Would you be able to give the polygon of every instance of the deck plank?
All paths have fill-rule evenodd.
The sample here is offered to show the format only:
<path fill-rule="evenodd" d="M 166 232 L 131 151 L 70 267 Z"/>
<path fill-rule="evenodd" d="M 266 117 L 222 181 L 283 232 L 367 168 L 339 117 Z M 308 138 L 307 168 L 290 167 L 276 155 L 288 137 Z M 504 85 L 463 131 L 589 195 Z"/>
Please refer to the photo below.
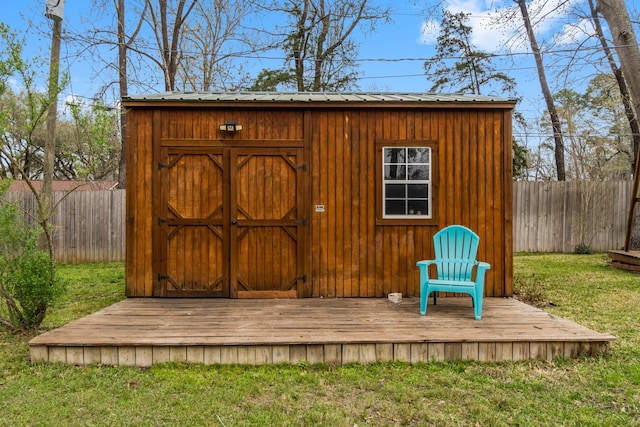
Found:
<path fill-rule="evenodd" d="M 441 298 L 436 306 L 430 305 L 426 316 L 419 316 L 418 298 L 405 298 L 398 305 L 383 299 L 343 299 L 245 300 L 213 299 L 164 299 L 142 298 L 125 300 L 32 339 L 30 343 L 32 361 L 59 361 L 74 364 L 96 363 L 147 366 L 168 361 L 213 364 L 329 363 L 338 364 L 396 360 L 410 362 L 464 359 L 489 361 L 563 357 L 572 357 L 604 351 L 615 337 L 597 332 L 512 299 L 498 298 L 485 298 L 482 321 L 475 321 L 469 298 Z"/>

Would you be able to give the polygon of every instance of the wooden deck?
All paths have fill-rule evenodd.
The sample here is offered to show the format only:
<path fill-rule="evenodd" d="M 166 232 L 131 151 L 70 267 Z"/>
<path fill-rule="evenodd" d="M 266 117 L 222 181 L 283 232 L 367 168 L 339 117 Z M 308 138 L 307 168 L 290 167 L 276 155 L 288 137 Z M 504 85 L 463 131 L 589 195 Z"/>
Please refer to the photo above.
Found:
<path fill-rule="evenodd" d="M 611 265 L 616 268 L 622 269 L 633 272 L 640 273 L 640 251 L 608 250 L 608 255 L 611 260 Z"/>
<path fill-rule="evenodd" d="M 434 360 L 470 359 L 484 361 L 496 361 L 579 356 L 604 352 L 615 337 L 596 332 L 512 299 L 485 298 L 482 321 L 474 321 L 470 298 L 440 298 L 437 306 L 429 305 L 427 316 L 419 316 L 418 298 L 405 298 L 398 305 L 383 299 L 301 299 L 279 300 L 181 299 L 160 299 L 142 298 L 125 300 L 32 339 L 29 344 L 32 362 L 61 362 L 75 365 L 98 364 L 144 366 L 171 361 L 210 364 L 238 364 L 319 363 L 338 364 L 389 361 L 420 362 Z"/>

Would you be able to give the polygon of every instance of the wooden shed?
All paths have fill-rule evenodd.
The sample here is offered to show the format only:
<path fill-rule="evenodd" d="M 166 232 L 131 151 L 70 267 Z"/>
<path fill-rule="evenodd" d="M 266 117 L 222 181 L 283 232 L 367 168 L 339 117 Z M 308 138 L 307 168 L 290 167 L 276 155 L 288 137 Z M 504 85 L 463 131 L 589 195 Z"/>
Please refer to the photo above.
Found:
<path fill-rule="evenodd" d="M 127 202 L 126 293 L 129 297 L 212 297 L 235 298 L 334 297 L 384 297 L 395 291 L 407 296 L 419 296 L 417 260 L 433 257 L 432 235 L 449 224 L 467 225 L 481 237 L 478 259 L 491 263 L 484 292 L 488 296 L 512 295 L 512 100 L 481 96 L 383 93 L 171 93 L 126 97 Z"/>

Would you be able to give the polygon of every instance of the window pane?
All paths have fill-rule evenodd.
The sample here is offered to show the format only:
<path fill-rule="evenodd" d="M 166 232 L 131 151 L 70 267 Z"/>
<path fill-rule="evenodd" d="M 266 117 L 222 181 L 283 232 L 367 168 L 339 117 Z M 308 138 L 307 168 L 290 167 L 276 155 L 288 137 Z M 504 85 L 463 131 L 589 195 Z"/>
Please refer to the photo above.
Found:
<path fill-rule="evenodd" d="M 428 201 L 426 200 L 408 200 L 408 207 L 410 212 L 412 211 L 417 215 L 429 215 L 428 206 Z"/>
<path fill-rule="evenodd" d="M 384 163 L 405 163 L 405 148 L 384 148 Z"/>
<path fill-rule="evenodd" d="M 408 168 L 408 180 L 429 180 L 429 165 L 409 165 Z"/>
<path fill-rule="evenodd" d="M 407 214 L 404 200 L 387 200 L 385 203 L 385 215 L 403 215 Z"/>
<path fill-rule="evenodd" d="M 406 187 L 408 187 L 408 197 L 411 198 L 424 198 L 424 199 L 428 198 L 428 185 L 426 184 L 410 184 Z"/>
<path fill-rule="evenodd" d="M 408 148 L 408 163 L 429 163 L 429 157 L 430 149 L 423 147 L 416 147 L 412 148 Z"/>
<path fill-rule="evenodd" d="M 406 180 L 406 165 L 385 165 L 384 170 L 384 175 L 385 173 L 384 180 Z"/>
<path fill-rule="evenodd" d="M 406 198 L 406 186 L 403 184 L 385 184 L 385 194 L 387 199 L 402 199 Z"/>
<path fill-rule="evenodd" d="M 432 202 L 431 187 L 431 163 L 432 159 L 430 147 L 382 147 L 383 166 L 383 216 L 409 219 L 413 217 L 425 218 L 431 216 L 430 207 Z"/>

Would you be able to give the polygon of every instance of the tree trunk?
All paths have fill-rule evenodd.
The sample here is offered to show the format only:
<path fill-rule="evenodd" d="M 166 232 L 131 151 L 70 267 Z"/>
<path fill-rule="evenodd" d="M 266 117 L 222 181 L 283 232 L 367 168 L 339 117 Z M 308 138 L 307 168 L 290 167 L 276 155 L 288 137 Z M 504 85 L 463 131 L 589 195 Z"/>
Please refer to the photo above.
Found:
<path fill-rule="evenodd" d="M 626 117 L 629 123 L 633 141 L 633 155 L 631 173 L 635 173 L 636 164 L 640 147 L 640 127 L 637 119 L 637 115 L 633 105 L 632 97 L 622 71 L 617 64 L 604 35 L 600 19 L 597 13 L 594 0 L 589 0 L 589 5 L 592 18 L 596 32 L 613 73 L 616 79 L 623 102 Z"/>
<path fill-rule="evenodd" d="M 620 63 L 621 69 L 630 91 L 636 113 L 640 111 L 640 51 L 624 0 L 597 0 L 597 9 L 603 16 L 608 24 Z M 640 162 L 637 156 L 634 178 L 633 199 L 628 218 L 625 244 L 624 248 L 627 252 L 630 248 L 634 220 L 640 189 Z"/>
<path fill-rule="evenodd" d="M 294 66 L 297 89 L 300 93 L 306 91 L 304 76 L 305 72 L 305 59 L 307 50 L 308 34 L 309 30 L 306 23 L 309 11 L 309 0 L 304 0 L 303 5 L 304 7 L 298 19 L 295 37 L 292 43 L 293 49 Z"/>
<path fill-rule="evenodd" d="M 117 34 L 118 40 L 118 54 L 119 76 L 119 87 L 121 99 L 128 96 L 127 56 L 127 47 L 125 31 L 125 0 L 118 0 L 117 6 L 118 28 Z M 126 141 L 125 137 L 126 127 L 126 113 L 121 110 L 120 119 L 121 145 L 121 150 L 118 168 L 118 188 L 123 189 L 126 185 L 126 162 L 125 147 Z"/>
<path fill-rule="evenodd" d="M 49 106 L 47 120 L 47 133 L 44 145 L 43 174 L 43 185 L 41 191 L 38 218 L 38 222 L 43 228 L 39 243 L 42 248 L 48 251 L 52 260 L 53 258 L 53 250 L 50 236 L 49 221 L 52 215 L 52 185 L 54 174 L 54 170 L 56 146 L 57 102 L 59 87 L 59 71 L 62 19 L 52 19 L 53 25 L 50 64 L 48 98 Z"/>
<path fill-rule="evenodd" d="M 544 97 L 551 121 L 555 146 L 555 160 L 557 177 L 558 181 L 566 181 L 564 157 L 564 146 L 562 130 L 559 118 L 552 95 L 547 82 L 546 76 L 541 53 L 534 34 L 525 0 L 516 0 L 520 8 L 526 30 L 534 56 L 542 92 Z"/>

